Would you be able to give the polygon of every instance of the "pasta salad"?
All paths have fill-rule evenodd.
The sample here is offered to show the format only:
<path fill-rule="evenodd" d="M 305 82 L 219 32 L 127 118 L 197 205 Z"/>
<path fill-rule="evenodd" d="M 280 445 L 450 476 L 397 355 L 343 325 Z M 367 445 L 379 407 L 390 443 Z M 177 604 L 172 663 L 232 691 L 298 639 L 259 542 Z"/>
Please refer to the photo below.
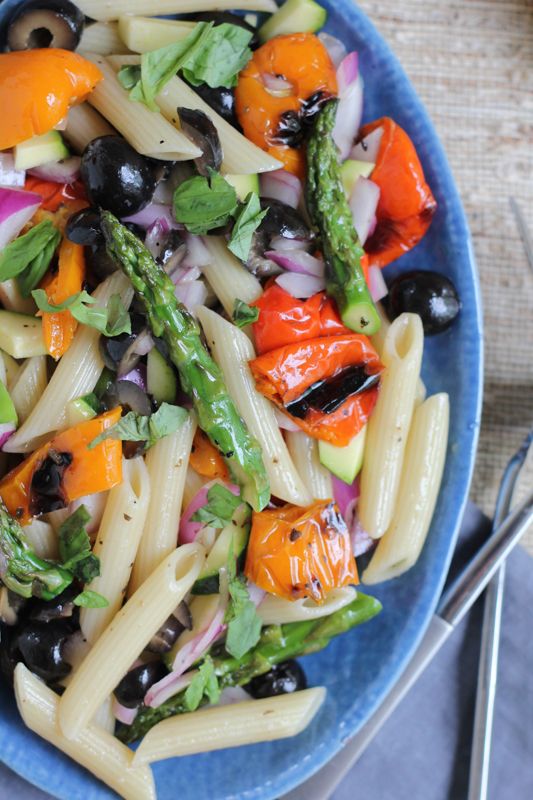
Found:
<path fill-rule="evenodd" d="M 296 735 L 313 720 L 326 696 L 326 687 L 308 687 L 301 658 L 379 613 L 382 606 L 365 587 L 400 576 L 416 563 L 428 533 L 443 474 L 450 408 L 446 393 L 428 396 L 420 375 L 425 337 L 448 329 L 461 309 L 459 297 L 448 277 L 429 270 L 404 272 L 388 283 L 383 269 L 421 242 L 438 207 L 409 134 L 388 116 L 363 125 L 364 84 L 357 55 L 323 30 L 328 14 L 315 0 L 193 0 L 28 0 L 17 5 L 7 22 L 0 62 L 0 103 L 7 112 L 0 121 L 0 667 L 26 724 L 126 798 L 155 798 L 152 761 Z"/>

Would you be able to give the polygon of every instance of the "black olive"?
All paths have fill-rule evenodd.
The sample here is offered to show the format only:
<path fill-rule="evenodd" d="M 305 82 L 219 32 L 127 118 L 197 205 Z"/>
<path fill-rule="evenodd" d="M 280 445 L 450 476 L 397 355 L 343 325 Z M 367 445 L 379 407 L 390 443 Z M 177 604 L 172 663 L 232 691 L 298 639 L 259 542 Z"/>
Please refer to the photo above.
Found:
<path fill-rule="evenodd" d="M 169 617 L 152 638 L 147 648 L 150 652 L 162 654 L 170 651 L 181 633 L 192 628 L 192 619 L 189 608 L 185 602 L 182 602 L 174 612 Z"/>
<path fill-rule="evenodd" d="M 88 246 L 97 246 L 104 242 L 104 238 L 101 226 L 101 216 L 100 212 L 97 208 L 89 207 L 75 213 L 69 217 L 65 230 L 65 235 L 68 240 L 77 244 Z"/>
<path fill-rule="evenodd" d="M 73 600 L 79 594 L 79 590 L 75 587 L 71 585 L 55 598 L 49 601 L 38 600 L 33 603 L 28 614 L 28 619 L 35 621 L 46 623 L 57 619 L 61 619 L 68 622 L 72 633 L 78 628 L 79 611 L 78 607 L 74 605 Z"/>
<path fill-rule="evenodd" d="M 165 267 L 165 271 L 169 274 L 177 267 L 185 257 L 187 253 L 187 245 L 180 230 L 173 230 L 168 233 L 163 242 L 160 253 L 156 260 L 160 265 Z"/>
<path fill-rule="evenodd" d="M 84 150 L 81 162 L 81 176 L 92 204 L 107 209 L 119 217 L 133 215 L 150 203 L 156 186 L 156 178 L 151 164 L 122 138 L 118 136 L 104 136 L 92 140 Z"/>
<path fill-rule="evenodd" d="M 320 90 L 309 97 L 303 104 L 301 110 L 301 114 L 304 125 L 311 126 L 314 122 L 316 116 L 323 106 L 326 103 L 331 99 L 330 95 Z"/>
<path fill-rule="evenodd" d="M 271 238 L 278 236 L 282 236 L 286 238 L 306 240 L 312 238 L 312 232 L 297 211 L 291 207 L 277 200 L 269 198 L 262 198 L 261 203 L 262 209 L 268 208 L 268 212 L 262 221 L 258 229 L 260 232 L 265 233 Z"/>
<path fill-rule="evenodd" d="M 66 640 L 71 633 L 71 628 L 67 621 L 59 620 L 54 620 L 46 623 L 34 621 L 26 623 L 17 636 L 17 645 L 27 667 L 33 672 L 47 682 L 54 683 L 58 682 L 69 674 L 71 667 L 64 659 L 64 648 Z"/>
<path fill-rule="evenodd" d="M 130 334 L 124 333 L 114 337 L 100 337 L 99 344 L 100 353 L 106 366 L 110 369 L 116 372 L 119 364 L 129 347 L 134 343 L 136 338 L 135 334 Z"/>
<path fill-rule="evenodd" d="M 117 265 L 113 258 L 108 254 L 106 246 L 103 243 L 99 245 L 85 248 L 85 259 L 88 272 L 91 277 L 99 281 L 103 281 L 112 274 L 117 271 Z"/>
<path fill-rule="evenodd" d="M 411 271 L 400 276 L 394 280 L 389 288 L 389 295 L 387 301 L 387 310 L 392 320 L 404 312 L 412 312 L 420 315 L 426 336 L 439 333 L 449 328 L 460 311 L 461 303 L 455 286 L 447 277 L 439 273 L 431 271 Z"/>
<path fill-rule="evenodd" d="M 33 474 L 30 487 L 30 502 L 29 506 L 31 515 L 37 515 L 64 508 L 67 504 L 63 492 L 63 475 L 67 467 L 72 463 L 73 457 L 70 452 L 59 452 L 55 450 L 50 450 Z"/>
<path fill-rule="evenodd" d="M 15 629 L 0 622 L 0 673 L 8 684 L 12 684 L 14 671 L 17 663 L 23 660 L 17 645 L 16 630 Z"/>
<path fill-rule="evenodd" d="M 240 131 L 240 127 L 236 116 L 235 107 L 235 97 L 233 89 L 224 87 L 211 88 L 206 83 L 193 87 L 195 92 L 216 112 L 224 119 L 234 127 Z"/>
<path fill-rule="evenodd" d="M 271 137 L 274 144 L 279 144 L 295 148 L 299 147 L 304 138 L 304 133 L 302 119 L 299 113 L 290 109 L 280 115 L 275 135 Z"/>
<path fill-rule="evenodd" d="M 132 411 L 138 414 L 146 416 L 151 414 L 152 409 L 148 397 L 138 385 L 128 380 L 117 380 L 102 399 L 106 406 L 111 408 L 121 404 L 125 412 Z"/>
<path fill-rule="evenodd" d="M 254 678 L 246 685 L 243 688 L 256 699 L 264 698 L 291 693 L 307 688 L 307 682 L 305 674 L 302 668 L 296 660 L 288 660 L 275 666 L 268 672 Z"/>
<path fill-rule="evenodd" d="M 79 43 L 83 31 L 85 20 L 84 14 L 70 0 L 27 0 L 27 2 L 20 3 L 9 19 L 7 35 L 7 43 L 10 50 L 23 50 L 49 47 L 75 50 Z"/>
<path fill-rule="evenodd" d="M 135 708 L 141 705 L 147 691 L 157 682 L 169 673 L 161 661 L 152 661 L 141 665 L 129 671 L 120 682 L 115 689 L 114 693 L 119 703 L 128 708 Z"/>
<path fill-rule="evenodd" d="M 202 150 L 202 155 L 193 160 L 200 175 L 208 177 L 211 170 L 218 171 L 221 165 L 223 156 L 220 140 L 217 130 L 210 118 L 202 110 L 179 107 L 178 111 L 181 127 L 186 135 Z"/>

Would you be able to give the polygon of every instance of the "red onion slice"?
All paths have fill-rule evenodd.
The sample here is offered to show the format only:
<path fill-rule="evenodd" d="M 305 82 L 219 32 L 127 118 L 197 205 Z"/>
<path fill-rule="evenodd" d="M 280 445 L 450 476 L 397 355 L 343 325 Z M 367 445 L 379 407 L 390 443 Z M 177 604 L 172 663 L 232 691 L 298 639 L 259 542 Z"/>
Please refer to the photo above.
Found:
<path fill-rule="evenodd" d="M 145 364 L 141 364 L 122 376 L 117 377 L 119 381 L 128 381 L 137 385 L 143 392 L 147 392 L 147 372 Z"/>
<path fill-rule="evenodd" d="M 204 242 L 202 237 L 186 233 L 185 238 L 187 249 L 187 253 L 182 262 L 183 267 L 200 267 L 209 266 L 212 262 L 212 257 Z"/>
<path fill-rule="evenodd" d="M 323 279 L 324 277 L 325 266 L 323 261 L 302 250 L 290 250 L 286 251 L 278 250 L 265 251 L 265 257 L 270 259 L 283 268 L 289 271 L 305 275 L 308 275 Z"/>
<path fill-rule="evenodd" d="M 202 276 L 200 267 L 189 267 L 180 266 L 173 272 L 170 275 L 172 282 L 176 285 L 183 282 L 189 282 L 197 280 Z"/>
<path fill-rule="evenodd" d="M 40 166 L 29 169 L 28 172 L 32 175 L 46 181 L 64 184 L 72 184 L 80 177 L 80 170 L 81 158 L 77 156 L 72 157 L 58 161 L 46 163 Z"/>
<path fill-rule="evenodd" d="M 260 191 L 261 197 L 270 198 L 277 200 L 293 208 L 297 208 L 300 203 L 302 195 L 302 183 L 298 177 L 282 169 L 262 174 L 260 178 Z"/>
<path fill-rule="evenodd" d="M 309 241 L 305 239 L 293 239 L 280 235 L 271 239 L 270 244 L 270 248 L 273 250 L 287 251 L 298 250 L 307 250 L 309 245 Z"/>
<path fill-rule="evenodd" d="M 0 153 L 0 187 L 16 188 L 15 187 L 21 188 L 24 186 L 26 174 L 24 170 L 16 170 L 14 163 L 14 156 L 10 152 L 5 153 Z"/>
<path fill-rule="evenodd" d="M 207 496 L 209 489 L 216 483 L 220 483 L 231 492 L 238 497 L 240 493 L 239 487 L 233 484 L 225 483 L 221 481 L 214 480 L 205 484 L 197 493 L 193 498 L 185 510 L 181 518 L 179 529 L 179 544 L 195 542 L 196 538 L 204 526 L 201 522 L 190 521 L 195 512 L 206 505 L 208 501 Z"/>
<path fill-rule="evenodd" d="M 31 218 L 39 207 L 42 201 L 41 196 L 35 193 L 9 188 L 0 188 L 0 250 L 16 238 L 22 229 Z"/>
<path fill-rule="evenodd" d="M 300 299 L 306 299 L 325 289 L 325 279 L 310 275 L 299 274 L 292 272 L 287 272 L 276 277 L 276 282 L 286 291 L 294 297 Z"/>
<path fill-rule="evenodd" d="M 342 61 L 337 71 L 337 78 L 339 90 L 339 102 L 333 134 L 333 138 L 340 152 L 341 159 L 345 160 L 350 153 L 361 123 L 363 108 L 363 84 L 358 67 L 358 56 L 357 52 L 351 52 Z"/>
<path fill-rule="evenodd" d="M 198 306 L 204 305 L 208 295 L 208 290 L 203 280 L 194 280 L 190 281 L 182 281 L 176 284 L 175 289 L 175 294 L 178 300 L 187 308 L 189 312 L 193 313 Z"/>
<path fill-rule="evenodd" d="M 250 581 L 248 581 L 247 586 L 249 597 L 256 607 L 258 607 L 264 598 L 266 593 L 265 591 Z"/>
<path fill-rule="evenodd" d="M 357 516 L 355 514 L 350 529 L 350 538 L 354 557 L 357 557 L 369 551 L 375 546 L 376 542 L 361 525 Z"/>
<path fill-rule="evenodd" d="M 134 721 L 138 712 L 138 708 L 129 708 L 120 704 L 113 695 L 113 700 L 112 709 L 114 717 L 120 722 L 126 725 L 131 725 Z"/>
<path fill-rule="evenodd" d="M 146 232 L 145 245 L 154 259 L 157 259 L 161 253 L 164 245 L 164 240 L 170 229 L 167 221 L 163 218 L 158 218 L 150 226 Z"/>
<path fill-rule="evenodd" d="M 299 426 L 294 422 L 291 419 L 288 415 L 279 410 L 280 409 L 274 408 L 276 420 L 280 429 L 285 430 L 292 432 L 297 432 L 301 430 Z"/>
<path fill-rule="evenodd" d="M 318 37 L 319 39 L 326 48 L 335 67 L 337 69 L 347 54 L 347 50 L 344 44 L 337 38 L 325 32 L 321 32 Z"/>
<path fill-rule="evenodd" d="M 369 288 L 373 301 L 377 302 L 384 298 L 388 293 L 388 288 L 384 279 L 381 268 L 376 266 L 371 266 L 369 270 Z"/>
<path fill-rule="evenodd" d="M 189 686 L 193 679 L 198 674 L 198 670 L 194 670 L 178 676 L 171 672 L 156 684 L 153 685 L 145 697 L 144 704 L 148 705 L 147 699 L 150 692 L 151 707 L 157 708 L 168 699 Z"/>
<path fill-rule="evenodd" d="M 173 217 L 171 207 L 163 204 L 152 202 L 135 214 L 122 218 L 122 222 L 130 222 L 138 225 L 147 231 L 156 221 L 165 221 L 169 230 L 176 229 L 183 229 L 183 226 L 178 224 Z"/>
<path fill-rule="evenodd" d="M 244 690 L 242 686 L 231 686 L 225 688 L 221 693 L 217 706 L 224 706 L 231 705 L 251 700 L 251 695 Z"/>
<path fill-rule="evenodd" d="M 350 153 L 350 158 L 356 160 L 376 164 L 378 159 L 379 150 L 383 133 L 383 128 L 379 127 L 370 133 L 363 139 L 354 146 Z"/>
<path fill-rule="evenodd" d="M 333 493 L 335 501 L 339 508 L 341 515 L 349 528 L 353 519 L 354 507 L 360 495 L 359 480 L 357 476 L 352 484 L 348 484 L 343 481 L 334 475 L 332 475 Z"/>
<path fill-rule="evenodd" d="M 12 436 L 16 429 L 16 426 L 12 423 L 0 423 L 0 451 L 11 436 Z"/>
<path fill-rule="evenodd" d="M 261 73 L 261 79 L 268 93 L 275 97 L 286 97 L 291 95 L 293 91 L 293 87 L 292 83 L 286 80 L 283 76 L 275 75 L 271 73 Z"/>
<path fill-rule="evenodd" d="M 380 195 L 380 188 L 371 180 L 363 177 L 359 177 L 355 184 L 349 203 L 352 214 L 353 223 L 359 238 L 362 245 L 366 242 L 371 227 L 373 223 Z"/>

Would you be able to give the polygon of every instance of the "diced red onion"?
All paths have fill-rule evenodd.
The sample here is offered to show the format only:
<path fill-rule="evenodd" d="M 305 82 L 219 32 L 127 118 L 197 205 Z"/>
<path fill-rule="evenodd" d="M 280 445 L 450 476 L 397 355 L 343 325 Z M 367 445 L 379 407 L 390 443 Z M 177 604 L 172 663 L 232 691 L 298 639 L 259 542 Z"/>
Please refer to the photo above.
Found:
<path fill-rule="evenodd" d="M 16 426 L 12 423 L 0 423 L 0 449 L 2 449 L 4 445 L 16 430 Z"/>
<path fill-rule="evenodd" d="M 368 234 L 374 219 L 380 195 L 380 188 L 371 180 L 360 176 L 356 182 L 349 203 L 352 214 L 353 223 L 359 238 L 362 245 L 367 241 Z"/>
<path fill-rule="evenodd" d="M 112 711 L 115 718 L 120 722 L 126 725 L 131 725 L 134 721 L 138 712 L 138 708 L 129 708 L 119 703 L 115 697 L 113 697 Z"/>
<path fill-rule="evenodd" d="M 170 180 L 166 179 L 164 180 L 160 180 L 156 186 L 154 193 L 152 197 L 152 201 L 165 205 L 172 205 L 174 189 L 175 188 Z"/>
<path fill-rule="evenodd" d="M 202 267 L 210 265 L 213 259 L 209 251 L 206 246 L 202 237 L 187 233 L 185 236 L 185 240 L 187 247 L 187 253 L 181 264 L 185 267 Z"/>
<path fill-rule="evenodd" d="M 141 364 L 124 375 L 118 378 L 119 381 L 128 381 L 137 385 L 142 391 L 147 392 L 147 372 L 145 364 Z"/>
<path fill-rule="evenodd" d="M 336 121 L 333 133 L 333 138 L 340 152 L 340 156 L 342 160 L 347 158 L 352 148 L 360 126 L 363 112 L 363 83 L 358 68 L 358 56 L 357 52 L 351 52 L 343 59 L 337 71 L 337 78 L 339 90 L 339 103 L 336 116 Z"/>
<path fill-rule="evenodd" d="M 244 690 L 242 686 L 231 686 L 225 688 L 221 693 L 217 705 L 222 706 L 231 705 L 251 700 L 251 695 Z"/>
<path fill-rule="evenodd" d="M 367 238 L 372 236 L 377 226 L 377 215 L 374 215 L 370 225 Z"/>
<path fill-rule="evenodd" d="M 16 170 L 14 163 L 14 157 L 11 153 L 8 152 L 4 153 L 0 153 L 0 186 L 13 188 L 17 187 L 22 188 L 25 183 L 25 178 L 26 174 L 24 170 Z"/>
<path fill-rule="evenodd" d="M 286 97 L 292 94 L 293 90 L 293 85 L 283 77 L 269 73 L 261 73 L 261 79 L 267 91 L 274 97 Z"/>
<path fill-rule="evenodd" d="M 357 516 L 355 514 L 350 528 L 350 538 L 352 546 L 352 551 L 355 558 L 367 552 L 373 548 L 376 543 L 375 541 L 362 526 Z"/>
<path fill-rule="evenodd" d="M 275 280 L 282 288 L 294 297 L 300 299 L 306 299 L 325 289 L 325 280 L 316 276 L 300 274 L 293 272 L 287 272 L 276 277 Z"/>
<path fill-rule="evenodd" d="M 164 243 L 165 238 L 170 229 L 167 220 L 164 218 L 158 218 L 150 226 L 146 232 L 145 245 L 154 259 L 157 259 L 161 253 Z"/>
<path fill-rule="evenodd" d="M 191 518 L 198 510 L 206 505 L 208 501 L 207 496 L 209 489 L 216 483 L 221 483 L 238 498 L 240 491 L 239 487 L 233 484 L 225 483 L 215 480 L 205 483 L 193 498 L 185 510 L 181 518 L 179 529 L 179 543 L 182 544 L 194 542 L 200 531 L 204 527 L 202 523 L 191 521 Z"/>
<path fill-rule="evenodd" d="M 72 184 L 79 178 L 80 170 L 81 158 L 77 156 L 73 156 L 59 161 L 50 162 L 27 170 L 30 174 L 43 180 L 63 184 Z"/>
<path fill-rule="evenodd" d="M 266 593 L 265 591 L 252 582 L 248 580 L 247 586 L 249 597 L 256 607 L 258 607 L 264 598 Z"/>
<path fill-rule="evenodd" d="M 333 493 L 336 504 L 337 503 L 340 513 L 349 528 L 353 518 L 354 506 L 360 496 L 359 480 L 357 476 L 352 484 L 348 484 L 343 481 L 334 475 L 332 475 Z M 350 513 L 352 516 L 350 519 Z"/>
<path fill-rule="evenodd" d="M 279 169 L 271 172 L 263 173 L 260 177 L 260 191 L 261 197 L 270 198 L 277 200 L 293 208 L 298 208 L 302 194 L 302 184 L 299 178 L 283 169 Z"/>
<path fill-rule="evenodd" d="M 337 69 L 337 73 L 336 73 L 339 97 L 342 97 L 357 79 L 359 75 L 359 60 L 357 51 L 352 51 L 344 58 Z"/>
<path fill-rule="evenodd" d="M 274 410 L 277 422 L 280 429 L 286 430 L 290 432 L 297 432 L 302 429 L 286 414 L 279 410 L 280 409 L 275 408 Z"/>
<path fill-rule="evenodd" d="M 9 188 L 0 188 L 0 250 L 16 238 L 22 229 L 32 217 L 42 202 L 41 196 L 35 193 Z"/>
<path fill-rule="evenodd" d="M 152 702 L 151 707 L 157 708 L 168 699 L 179 692 L 188 687 L 194 678 L 200 671 L 194 670 L 182 675 L 176 676 L 171 672 L 156 684 L 153 685 L 145 697 L 144 701 L 147 706 L 147 696 L 151 692 L 151 698 Z"/>
<path fill-rule="evenodd" d="M 335 67 L 337 69 L 347 54 L 347 50 L 344 44 L 337 38 L 325 32 L 321 32 L 318 37 L 322 43 L 326 48 Z"/>
<path fill-rule="evenodd" d="M 307 250 L 309 245 L 309 241 L 305 239 L 288 238 L 281 235 L 272 238 L 270 242 L 270 248 L 273 250 L 279 250 L 283 251 L 292 250 Z"/>
<path fill-rule="evenodd" d="M 368 163 L 376 164 L 378 159 L 379 150 L 383 133 L 383 128 L 379 127 L 370 133 L 363 139 L 354 146 L 350 153 L 350 158 Z"/>
<path fill-rule="evenodd" d="M 183 229 L 183 226 L 177 223 L 173 217 L 171 207 L 168 205 L 152 202 L 143 209 L 136 213 L 122 219 L 123 222 L 130 222 L 138 225 L 147 231 L 157 220 L 164 220 L 168 226 L 168 230 L 175 229 Z"/>
<path fill-rule="evenodd" d="M 288 251 L 276 250 L 265 251 L 265 257 L 270 259 L 283 268 L 289 271 L 305 275 L 310 275 L 319 278 L 324 278 L 325 266 L 323 260 L 315 257 L 303 250 L 290 250 Z"/>
<path fill-rule="evenodd" d="M 378 302 L 386 296 L 388 292 L 388 288 L 384 279 L 381 268 L 376 266 L 371 266 L 369 269 L 369 289 L 374 302 Z"/>
<path fill-rule="evenodd" d="M 185 305 L 189 312 L 193 313 L 196 308 L 205 304 L 208 294 L 207 288 L 203 280 L 194 280 L 192 281 L 181 281 L 175 285 L 175 294 L 178 300 Z"/>
<path fill-rule="evenodd" d="M 189 267 L 180 266 L 173 272 L 170 275 L 172 282 L 176 285 L 185 282 L 189 282 L 197 280 L 202 276 L 200 267 Z"/>

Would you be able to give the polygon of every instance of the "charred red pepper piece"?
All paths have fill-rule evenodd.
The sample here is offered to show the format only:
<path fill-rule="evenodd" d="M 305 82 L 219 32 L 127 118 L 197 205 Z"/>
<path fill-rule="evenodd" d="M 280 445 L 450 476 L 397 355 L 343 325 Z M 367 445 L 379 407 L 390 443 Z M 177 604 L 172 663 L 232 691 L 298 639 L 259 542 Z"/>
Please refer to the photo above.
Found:
<path fill-rule="evenodd" d="M 377 211 L 377 225 L 375 231 L 365 244 L 365 251 L 369 254 L 370 266 L 384 267 L 414 247 L 424 236 L 430 224 L 437 207 L 437 203 L 425 179 L 422 167 L 413 144 L 405 131 L 390 118 L 384 117 L 363 127 L 360 134 L 362 139 L 379 127 L 383 129 L 376 165 L 370 179 L 378 185 L 381 191 Z"/>

